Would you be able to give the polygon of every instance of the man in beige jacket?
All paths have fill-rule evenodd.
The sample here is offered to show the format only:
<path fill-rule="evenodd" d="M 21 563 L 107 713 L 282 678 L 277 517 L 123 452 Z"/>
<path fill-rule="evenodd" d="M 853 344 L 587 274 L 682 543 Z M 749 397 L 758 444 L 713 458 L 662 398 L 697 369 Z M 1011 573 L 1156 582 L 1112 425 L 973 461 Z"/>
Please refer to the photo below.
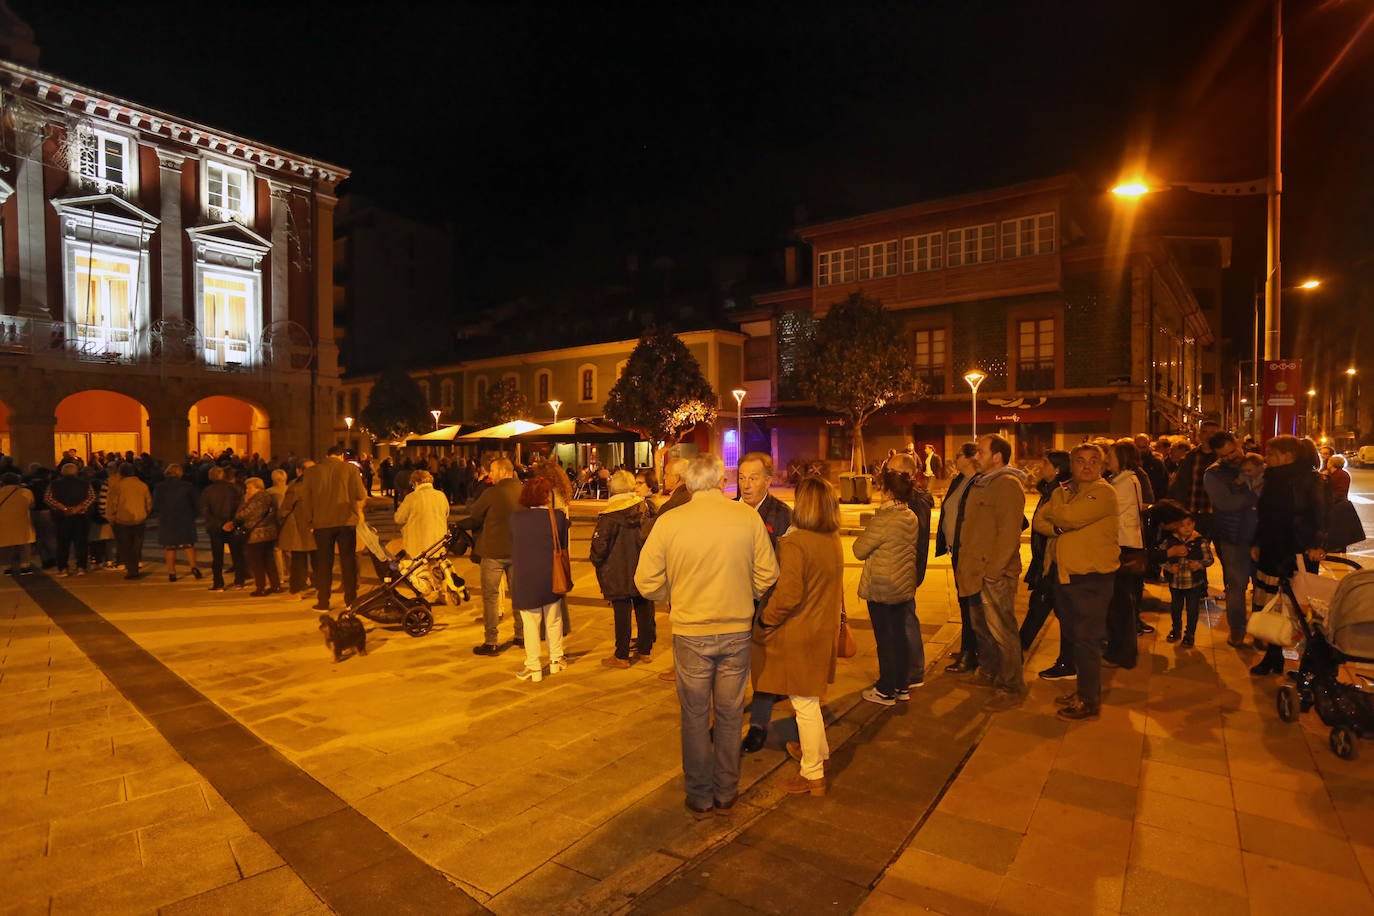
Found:
<path fill-rule="evenodd" d="M 642 549 L 634 577 L 639 594 L 652 601 L 670 603 L 677 691 L 681 707 L 682 753 L 688 811 L 698 819 L 731 812 L 737 797 L 740 766 L 739 739 L 750 664 L 751 632 L 755 603 L 777 581 L 779 570 L 767 530 L 757 510 L 724 497 L 724 465 L 718 456 L 704 455 L 691 459 L 683 476 L 691 501 L 670 512 L 661 512 Z M 709 723 L 714 709 L 714 731 Z"/>
<path fill-rule="evenodd" d="M 132 580 L 140 577 L 140 565 L 146 527 L 146 521 L 151 508 L 150 490 L 136 474 L 135 466 L 131 463 L 119 464 L 117 474 L 110 474 L 106 504 L 106 516 L 112 526 L 119 562 L 127 568 L 125 578 Z"/>
<path fill-rule="evenodd" d="M 1057 565 L 1054 605 L 1061 622 L 1061 643 L 1070 645 L 1078 677 L 1076 690 L 1057 699 L 1060 718 L 1076 720 L 1098 717 L 1100 708 L 1102 643 L 1106 635 L 1106 618 L 1119 562 L 1117 501 L 1113 487 L 1102 479 L 1104 457 L 1098 446 L 1084 443 L 1070 453 L 1071 481 L 1055 490 L 1050 499 L 1035 515 L 1033 529 L 1049 538 L 1045 553 L 1045 570 Z"/>

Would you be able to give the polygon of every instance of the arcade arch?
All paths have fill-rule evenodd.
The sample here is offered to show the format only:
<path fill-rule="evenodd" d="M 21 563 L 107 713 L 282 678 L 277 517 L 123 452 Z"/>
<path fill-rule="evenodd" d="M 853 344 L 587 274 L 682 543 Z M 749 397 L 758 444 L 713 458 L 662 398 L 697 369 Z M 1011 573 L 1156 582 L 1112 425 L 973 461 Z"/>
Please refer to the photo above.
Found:
<path fill-rule="evenodd" d="M 55 412 L 53 462 L 57 462 L 67 449 L 75 449 L 84 461 L 99 452 L 124 454 L 131 451 L 136 455 L 149 450 L 148 411 L 144 404 L 130 396 L 104 389 L 90 389 L 69 395 L 60 401 Z"/>
<path fill-rule="evenodd" d="M 228 448 L 232 448 L 234 453 L 246 457 L 256 453 L 268 459 L 272 454 L 270 420 L 266 411 L 251 402 L 230 396 L 214 395 L 199 400 L 188 409 L 187 417 L 189 424 L 187 446 L 187 452 L 218 454 Z"/>

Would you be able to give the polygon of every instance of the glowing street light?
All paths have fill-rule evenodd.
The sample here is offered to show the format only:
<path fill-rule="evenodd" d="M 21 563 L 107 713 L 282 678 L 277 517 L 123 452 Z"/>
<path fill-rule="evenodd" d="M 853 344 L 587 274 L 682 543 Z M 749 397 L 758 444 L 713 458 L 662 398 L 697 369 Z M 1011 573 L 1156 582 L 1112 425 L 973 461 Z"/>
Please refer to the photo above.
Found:
<path fill-rule="evenodd" d="M 737 403 L 737 455 L 742 455 L 742 402 L 747 394 L 747 390 L 742 388 L 736 388 L 731 392 Z M 738 480 L 738 471 L 737 474 L 737 492 L 739 487 Z M 737 469 L 739 462 L 737 457 Z"/>
<path fill-rule="evenodd" d="M 1308 290 L 1317 288 L 1321 286 L 1321 281 L 1317 279 L 1310 279 L 1298 285 L 1296 288 L 1301 289 Z"/>
<path fill-rule="evenodd" d="M 439 427 L 439 421 L 441 414 L 441 409 L 433 409 L 428 412 L 433 416 L 436 432 Z"/>
<path fill-rule="evenodd" d="M 347 429 L 351 432 L 354 423 L 354 419 L 351 415 L 344 418 Z"/>
<path fill-rule="evenodd" d="M 557 421 L 558 412 L 561 407 L 562 401 L 554 399 L 554 400 L 547 401 L 553 413 L 553 421 L 556 425 Z"/>
<path fill-rule="evenodd" d="M 971 399 L 972 409 L 971 414 L 972 436 L 973 440 L 977 441 L 977 394 L 979 387 L 986 378 L 986 374 L 974 367 L 962 377 L 971 388 Z"/>
<path fill-rule="evenodd" d="M 1140 197 L 1150 192 L 1151 188 L 1142 182 L 1134 181 L 1121 184 L 1116 186 L 1111 189 L 1112 193 L 1118 196 L 1125 197 Z"/>

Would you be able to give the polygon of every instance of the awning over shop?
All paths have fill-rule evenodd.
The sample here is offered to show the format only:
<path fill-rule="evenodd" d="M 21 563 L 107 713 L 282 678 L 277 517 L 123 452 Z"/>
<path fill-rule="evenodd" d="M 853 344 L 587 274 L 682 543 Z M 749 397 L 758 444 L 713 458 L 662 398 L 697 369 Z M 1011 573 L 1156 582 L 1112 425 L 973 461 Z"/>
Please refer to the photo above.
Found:
<path fill-rule="evenodd" d="M 538 424 L 523 420 L 516 420 L 457 436 L 453 441 L 460 442 L 495 441 L 507 441 L 520 434 L 543 428 Z"/>
<path fill-rule="evenodd" d="M 405 440 L 405 445 L 422 445 L 438 443 L 451 443 L 458 437 L 465 433 L 473 431 L 477 428 L 470 424 L 457 424 L 443 427 L 437 430 L 420 435 L 412 435 Z"/>
<path fill-rule="evenodd" d="M 580 443 L 633 442 L 643 439 L 639 432 L 621 427 L 601 417 L 587 418 L 571 418 L 510 437 L 516 442 Z"/>

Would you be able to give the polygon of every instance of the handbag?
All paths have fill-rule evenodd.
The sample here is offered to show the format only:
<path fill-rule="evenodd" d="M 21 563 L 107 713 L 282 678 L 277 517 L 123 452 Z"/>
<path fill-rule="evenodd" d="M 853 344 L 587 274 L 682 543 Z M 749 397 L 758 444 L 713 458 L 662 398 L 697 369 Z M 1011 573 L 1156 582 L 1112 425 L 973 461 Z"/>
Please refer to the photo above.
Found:
<path fill-rule="evenodd" d="M 1133 481 L 1137 506 L 1138 520 L 1142 544 L 1141 548 L 1122 547 L 1119 565 L 1119 569 L 1121 573 L 1132 576 L 1144 576 L 1147 570 L 1149 555 L 1147 547 L 1148 541 L 1145 520 L 1145 512 L 1142 502 L 1138 481 Z"/>
<path fill-rule="evenodd" d="M 572 590 L 572 581 L 569 552 L 566 547 L 562 548 L 553 508 L 549 507 L 548 511 L 551 529 L 553 547 L 552 584 L 552 592 L 557 595 L 566 595 Z"/>
<path fill-rule="evenodd" d="M 842 597 L 842 607 L 837 642 L 837 657 L 842 658 L 851 658 L 857 654 L 857 642 L 847 622 L 847 614 Z"/>
<path fill-rule="evenodd" d="M 1299 630 L 1290 601 L 1281 590 L 1273 596 L 1261 610 L 1251 615 L 1247 623 L 1246 634 L 1264 643 L 1287 647 L 1293 646 L 1298 642 Z"/>

